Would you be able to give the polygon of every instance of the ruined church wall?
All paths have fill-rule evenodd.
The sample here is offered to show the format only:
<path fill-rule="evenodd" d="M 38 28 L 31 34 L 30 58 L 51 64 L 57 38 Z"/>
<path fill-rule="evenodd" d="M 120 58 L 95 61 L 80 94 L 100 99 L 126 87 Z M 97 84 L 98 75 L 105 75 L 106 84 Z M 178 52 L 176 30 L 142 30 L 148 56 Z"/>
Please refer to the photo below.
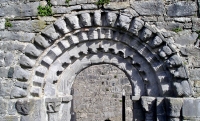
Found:
<path fill-rule="evenodd" d="M 33 42 L 33 38 L 38 34 L 46 27 L 51 24 L 63 15 L 66 14 L 75 13 L 78 11 L 90 11 L 97 10 L 100 6 L 96 5 L 97 0 L 71 0 L 68 6 L 65 0 L 51 0 L 53 15 L 44 17 L 38 16 L 38 6 L 48 4 L 44 1 L 36 0 L 0 0 L 0 102 L 2 102 L 0 106 L 0 114 L 2 119 L 13 119 L 13 121 L 19 121 L 19 115 L 16 111 L 15 106 L 16 101 L 22 97 L 12 98 L 16 93 L 21 91 L 21 88 L 27 91 L 22 93 L 27 93 L 28 83 L 23 81 L 19 82 L 15 80 L 21 77 L 28 77 L 29 75 L 20 71 L 20 64 L 26 61 L 20 56 L 24 54 L 24 50 L 28 44 Z M 186 108 L 193 104 L 198 105 L 200 104 L 197 98 L 200 97 L 200 33 L 200 8 L 199 10 L 200 1 L 198 0 L 160 0 L 156 1 L 152 0 L 127 0 L 123 1 L 117 0 L 112 0 L 109 4 L 104 6 L 105 10 L 127 12 L 135 16 L 140 18 L 144 21 L 156 27 L 161 30 L 164 37 L 172 37 L 168 41 L 174 43 L 176 49 L 188 71 L 189 80 L 193 90 L 193 94 L 191 98 L 185 99 Z M 191 114 L 187 111 L 182 114 L 187 118 L 192 118 L 196 119 L 200 113 Z M 39 111 L 42 100 L 32 103 Z M 200 110 L 199 108 L 194 107 L 190 110 L 197 112 Z M 9 27 L 8 23 L 9 23 L 13 26 Z"/>

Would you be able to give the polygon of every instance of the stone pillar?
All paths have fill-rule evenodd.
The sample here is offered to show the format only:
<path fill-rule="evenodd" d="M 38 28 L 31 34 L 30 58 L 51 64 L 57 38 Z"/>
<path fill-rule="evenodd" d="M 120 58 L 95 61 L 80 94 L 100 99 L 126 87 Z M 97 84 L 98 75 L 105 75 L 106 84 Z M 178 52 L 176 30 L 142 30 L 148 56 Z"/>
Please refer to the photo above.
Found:
<path fill-rule="evenodd" d="M 156 98 L 154 97 L 149 97 L 143 96 L 142 98 L 141 96 L 141 101 L 143 108 L 145 112 L 145 121 L 155 121 L 156 112 L 155 114 L 156 110 Z"/>
<path fill-rule="evenodd" d="M 158 97 L 157 98 L 156 109 L 157 117 L 157 121 L 167 121 L 166 118 L 166 114 L 165 104 L 164 100 L 165 102 L 164 98 Z"/>
<path fill-rule="evenodd" d="M 167 113 L 168 119 L 169 120 L 176 121 L 180 121 L 181 107 L 182 109 L 183 103 L 183 99 L 181 98 L 175 98 L 167 97 L 165 100 Z"/>
<path fill-rule="evenodd" d="M 133 121 L 137 120 L 137 117 L 141 117 L 140 115 L 143 113 L 140 113 L 141 111 L 139 111 L 141 109 L 137 108 L 136 102 L 139 102 L 140 96 L 132 96 L 131 94 L 130 99 L 132 100 L 133 103 Z M 139 114 L 139 116 L 138 115 Z M 137 112 L 137 113 L 136 113 Z M 142 117 L 143 117 L 143 116 Z"/>

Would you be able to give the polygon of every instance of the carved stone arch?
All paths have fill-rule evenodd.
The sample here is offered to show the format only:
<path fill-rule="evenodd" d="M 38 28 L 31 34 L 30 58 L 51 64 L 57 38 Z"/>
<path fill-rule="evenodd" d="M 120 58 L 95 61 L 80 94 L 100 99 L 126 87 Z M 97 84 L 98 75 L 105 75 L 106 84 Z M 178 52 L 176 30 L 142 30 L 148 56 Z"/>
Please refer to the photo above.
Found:
<path fill-rule="evenodd" d="M 43 92 L 49 83 L 49 88 L 56 88 L 56 84 L 60 81 L 63 71 L 70 73 L 73 68 L 66 68 L 68 67 L 85 55 L 95 54 L 97 55 L 102 52 L 109 55 L 109 53 L 129 61 L 129 64 L 136 68 L 138 74 L 142 78 L 142 82 L 148 83 L 151 82 L 159 91 L 159 93 L 154 95 L 149 94 L 144 91 L 146 95 L 157 96 L 191 96 L 191 88 L 188 82 L 188 78 L 187 71 L 181 61 L 180 57 L 170 43 L 169 44 L 159 31 L 154 27 L 152 27 L 143 21 L 128 14 L 122 14 L 117 12 L 105 11 L 98 11 L 83 11 L 73 14 L 65 15 L 53 24 L 49 26 L 34 38 L 34 43 L 27 46 L 24 57 L 27 61 L 27 63 L 21 63 L 21 65 L 26 66 L 32 69 L 30 78 L 26 78 L 30 83 L 30 96 L 39 97 L 43 95 Z M 182 89 L 182 86 L 189 88 L 190 91 L 186 92 Z M 128 74 L 127 68 L 124 68 L 124 71 Z M 105 63 L 107 62 L 99 61 L 99 63 Z M 29 58 L 27 55 L 31 56 L 33 58 Z M 23 68 L 22 71 L 27 72 Z M 119 67 L 120 63 L 116 65 Z M 52 75 L 49 78 L 48 75 Z M 138 95 L 144 95 L 143 93 Z M 101 58 L 96 58 L 97 60 Z M 52 96 L 58 95 L 56 94 Z"/>

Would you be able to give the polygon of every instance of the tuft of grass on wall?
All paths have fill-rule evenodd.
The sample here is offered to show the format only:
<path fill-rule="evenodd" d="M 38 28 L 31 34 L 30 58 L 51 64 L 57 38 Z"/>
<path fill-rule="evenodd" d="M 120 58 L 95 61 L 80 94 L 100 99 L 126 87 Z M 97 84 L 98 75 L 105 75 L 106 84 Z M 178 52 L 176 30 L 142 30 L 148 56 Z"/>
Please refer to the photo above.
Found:
<path fill-rule="evenodd" d="M 67 0 L 64 2 L 68 5 L 66 6 L 69 6 L 69 1 L 71 0 Z"/>
<path fill-rule="evenodd" d="M 97 3 L 97 5 L 102 5 L 109 4 L 110 0 L 99 0 Z"/>
<path fill-rule="evenodd" d="M 11 27 L 12 27 L 12 25 L 9 19 L 7 17 L 6 19 L 5 26 L 6 28 Z"/>
<path fill-rule="evenodd" d="M 51 7 L 52 6 L 50 2 L 50 0 L 47 0 L 47 5 L 45 6 L 41 6 L 39 5 L 37 9 L 38 9 L 38 15 L 41 16 L 52 16 L 53 14 Z"/>
<path fill-rule="evenodd" d="M 200 39 L 200 30 L 195 32 L 198 34 L 198 39 Z"/>
<path fill-rule="evenodd" d="M 171 30 L 177 33 L 183 30 L 181 29 L 183 28 L 178 28 L 180 27 L 176 28 L 175 28 Z"/>

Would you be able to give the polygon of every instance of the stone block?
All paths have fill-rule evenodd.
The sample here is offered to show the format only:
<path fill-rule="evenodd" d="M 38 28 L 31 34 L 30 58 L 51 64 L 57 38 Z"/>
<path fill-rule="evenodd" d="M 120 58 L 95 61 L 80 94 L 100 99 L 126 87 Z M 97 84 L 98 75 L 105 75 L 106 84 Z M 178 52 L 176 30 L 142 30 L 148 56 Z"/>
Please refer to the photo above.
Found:
<path fill-rule="evenodd" d="M 0 67 L 0 77 L 8 77 L 8 73 L 9 69 L 4 67 Z"/>
<path fill-rule="evenodd" d="M 34 32 L 39 32 L 46 27 L 46 22 L 42 20 L 30 20 L 32 21 L 28 20 L 30 21 L 11 21 L 12 27 L 9 27 L 8 30 L 13 31 L 18 31 L 31 32 L 29 33 Z"/>
<path fill-rule="evenodd" d="M 6 20 L 3 18 L 4 19 L 0 19 L 0 30 L 6 29 L 5 28 L 5 24 Z"/>
<path fill-rule="evenodd" d="M 123 15 L 120 15 L 116 24 L 118 28 L 119 27 L 123 29 L 128 30 L 129 29 L 130 21 L 131 23 L 131 18 L 127 16 Z"/>
<path fill-rule="evenodd" d="M 35 57 L 38 57 L 41 53 L 41 51 L 36 48 L 37 47 L 32 44 L 28 44 L 25 49 L 24 52 L 26 54 L 31 55 Z"/>
<path fill-rule="evenodd" d="M 25 100 L 18 100 L 15 105 L 17 112 L 22 115 L 28 115 L 32 107 L 32 106 L 29 101 Z"/>
<path fill-rule="evenodd" d="M 98 9 L 98 6 L 95 4 L 83 4 L 85 5 L 81 5 L 81 6 L 83 10 L 87 10 L 90 9 L 88 10 L 92 9 L 90 10 L 97 9 Z"/>
<path fill-rule="evenodd" d="M 195 118 L 197 114 L 196 115 L 198 108 L 197 110 L 198 107 L 195 103 L 195 99 L 193 98 L 184 98 L 183 101 L 182 115 L 184 119 L 193 118 Z"/>
<path fill-rule="evenodd" d="M 193 23 L 192 30 L 195 31 L 199 31 L 200 29 L 200 18 L 192 18 L 192 25 Z"/>
<path fill-rule="evenodd" d="M 27 16 L 37 16 L 37 7 L 39 6 L 39 2 L 32 2 L 28 3 L 24 4 L 24 3 L 16 5 L 16 4 L 4 6 L 5 7 L 1 7 L 0 11 L 2 11 L 0 14 L 0 16 L 8 16 L 6 15 L 12 16 L 16 16 L 20 17 Z"/>
<path fill-rule="evenodd" d="M 151 0 L 149 1 L 131 1 L 131 5 L 134 10 L 140 15 L 154 15 L 159 16 L 163 15 L 165 11 L 164 8 L 164 2 L 162 1 L 155 1 Z"/>
<path fill-rule="evenodd" d="M 2 121 L 18 121 L 19 120 L 18 116 L 2 116 L 0 119 Z"/>
<path fill-rule="evenodd" d="M 33 38 L 35 35 L 35 33 L 31 33 L 19 32 L 5 31 L 0 31 L 0 36 L 1 34 L 0 38 L 2 42 L 3 41 L 7 40 L 5 41 L 10 40 L 17 40 L 23 42 L 30 42 Z"/>
<path fill-rule="evenodd" d="M 8 110 L 7 110 L 9 115 L 15 115 L 17 112 L 15 106 L 15 102 L 11 101 L 9 101 L 8 104 Z"/>
<path fill-rule="evenodd" d="M 111 2 L 108 4 L 104 5 L 104 7 L 105 9 L 116 10 L 128 8 L 130 6 L 129 2 Z"/>
<path fill-rule="evenodd" d="M 79 29 L 80 28 L 79 21 L 78 17 L 76 16 L 69 16 L 71 17 L 66 17 L 67 24 L 71 26 L 69 27 L 72 27 L 74 29 Z"/>
<path fill-rule="evenodd" d="M 14 87 L 11 92 L 11 93 L 10 97 L 13 98 L 20 98 L 28 96 L 27 95 L 27 91 L 23 89 L 18 87 Z"/>
<path fill-rule="evenodd" d="M 170 67 L 174 67 L 181 66 L 182 62 L 180 58 L 181 57 L 176 56 L 178 55 L 174 55 L 170 57 L 167 61 Z"/>
<path fill-rule="evenodd" d="M 175 36 L 174 39 L 176 43 L 184 46 L 186 45 L 190 45 L 191 43 L 193 46 L 196 41 L 198 36 L 198 34 L 194 32 L 193 33 L 189 32 L 185 33 L 182 34 L 180 32 L 179 35 Z"/>
<path fill-rule="evenodd" d="M 51 97 L 56 95 L 56 89 L 55 85 L 48 82 L 45 84 L 44 91 L 44 95 L 48 97 L 50 97 L 51 95 Z"/>
<path fill-rule="evenodd" d="M 180 117 L 180 113 L 183 105 L 183 99 L 181 98 L 172 98 L 166 97 L 168 98 L 165 98 L 166 109 L 167 111 L 167 115 L 171 117 L 176 118 Z"/>
<path fill-rule="evenodd" d="M 25 55 L 23 55 L 21 56 L 19 61 L 20 65 L 27 67 L 33 67 L 35 63 L 35 61 L 30 59 L 30 58 Z"/>
<path fill-rule="evenodd" d="M 20 79 L 18 80 L 27 81 L 28 80 L 30 76 L 30 72 L 29 72 L 26 70 L 25 70 L 18 66 L 16 66 L 14 70 L 13 78 Z"/>
<path fill-rule="evenodd" d="M 50 38 L 50 39 L 54 41 L 54 40 L 58 39 L 60 35 L 57 33 L 53 25 L 47 27 L 41 32 L 44 34 Z"/>
<path fill-rule="evenodd" d="M 0 96 L 6 98 L 10 98 L 11 88 L 13 85 L 13 80 L 9 79 L 0 79 Z"/>
<path fill-rule="evenodd" d="M 67 26 L 65 21 L 61 19 L 57 20 L 54 24 L 59 30 L 60 31 L 64 34 L 65 34 L 71 31 L 71 29 Z"/>
<path fill-rule="evenodd" d="M 1 114 L 6 114 L 7 112 L 7 101 L 2 98 L 0 98 L 0 114 L 3 115 Z"/>
<path fill-rule="evenodd" d="M 197 6 L 195 2 L 184 2 L 186 1 L 182 2 L 183 1 L 179 2 L 169 5 L 167 9 L 167 15 L 172 17 L 174 16 L 178 16 L 176 17 L 181 16 L 185 16 L 183 17 L 188 16 L 192 16 L 196 14 L 197 10 Z"/>
<path fill-rule="evenodd" d="M 31 108 L 29 112 L 29 115 L 22 115 L 20 121 L 43 121 L 45 118 L 46 112 L 44 111 L 45 107 L 44 100 L 42 99 L 29 99 L 29 103 Z"/>
<path fill-rule="evenodd" d="M 80 21 L 81 25 L 85 27 L 90 26 L 92 25 L 91 20 L 90 14 L 88 13 L 84 13 L 80 15 Z"/>
<path fill-rule="evenodd" d="M 68 7 L 57 6 L 53 6 L 52 9 L 53 13 L 58 14 L 70 13 L 71 11 L 72 10 Z"/>
<path fill-rule="evenodd" d="M 36 96 L 39 97 L 42 93 L 41 87 L 32 87 L 30 91 L 30 92 L 32 96 Z"/>
<path fill-rule="evenodd" d="M 10 52 L 6 52 L 8 53 L 5 53 L 5 59 L 4 57 L 5 61 L 5 66 L 9 66 L 13 63 L 14 59 L 14 54 Z"/>
<path fill-rule="evenodd" d="M 104 25 L 107 26 L 114 26 L 117 18 L 117 15 L 116 14 L 111 12 L 107 12 L 106 14 L 106 18 L 104 22 Z"/>

